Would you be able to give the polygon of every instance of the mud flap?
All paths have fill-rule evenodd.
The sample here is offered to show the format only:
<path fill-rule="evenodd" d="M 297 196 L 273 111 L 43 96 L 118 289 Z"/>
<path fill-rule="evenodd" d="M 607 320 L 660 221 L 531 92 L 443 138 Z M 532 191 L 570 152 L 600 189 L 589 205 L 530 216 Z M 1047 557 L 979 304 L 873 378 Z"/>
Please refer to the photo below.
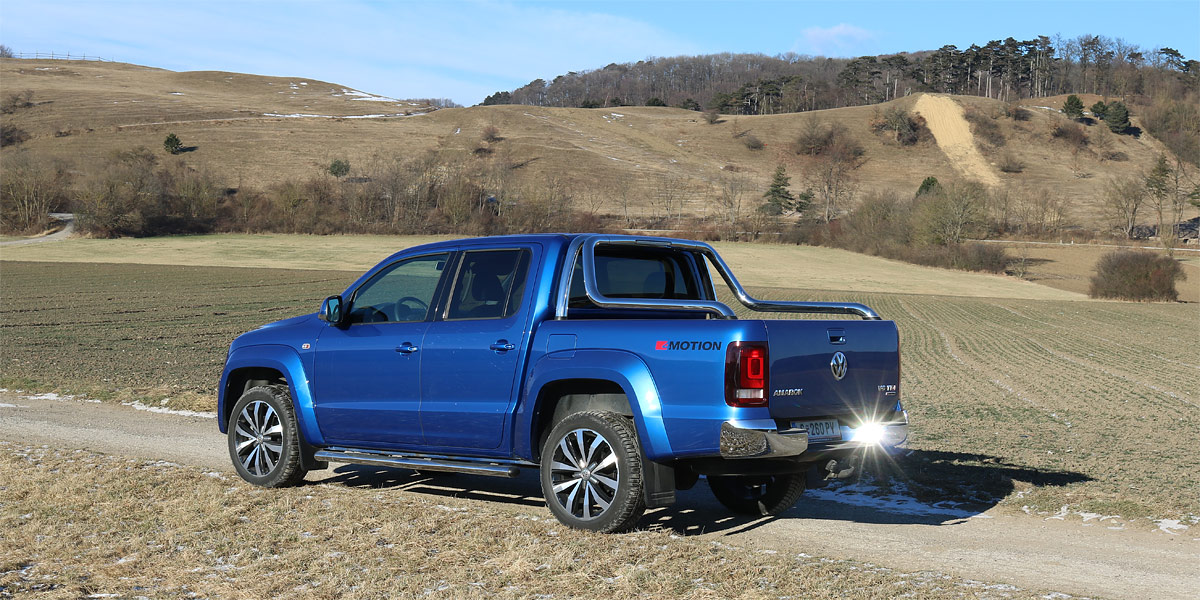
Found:
<path fill-rule="evenodd" d="M 672 505 L 675 501 L 676 486 L 675 481 L 675 471 L 673 467 L 652 461 L 643 457 L 642 463 L 643 475 L 643 490 L 646 508 L 656 508 Z"/>

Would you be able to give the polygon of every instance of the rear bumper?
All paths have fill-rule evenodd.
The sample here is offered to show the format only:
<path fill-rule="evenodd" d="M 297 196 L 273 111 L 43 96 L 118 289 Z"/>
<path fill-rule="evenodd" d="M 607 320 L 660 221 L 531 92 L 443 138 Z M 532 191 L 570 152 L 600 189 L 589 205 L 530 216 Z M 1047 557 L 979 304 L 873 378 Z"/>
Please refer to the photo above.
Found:
<path fill-rule="evenodd" d="M 727 421 L 722 424 L 720 432 L 720 454 L 722 458 L 731 459 L 795 457 L 810 451 L 817 452 L 838 451 L 877 447 L 887 451 L 905 442 L 908 435 L 908 421 L 906 412 L 898 412 L 899 420 L 868 424 L 853 428 L 845 425 L 841 426 L 841 439 L 811 441 L 807 431 L 802 428 L 779 430 L 774 420 L 750 421 Z"/>
<path fill-rule="evenodd" d="M 727 421 L 722 424 L 720 434 L 720 453 L 723 458 L 741 459 L 752 458 L 774 458 L 798 456 L 808 449 L 808 433 L 803 429 L 796 429 L 780 431 L 771 426 L 763 427 L 761 423 L 750 422 Z"/>

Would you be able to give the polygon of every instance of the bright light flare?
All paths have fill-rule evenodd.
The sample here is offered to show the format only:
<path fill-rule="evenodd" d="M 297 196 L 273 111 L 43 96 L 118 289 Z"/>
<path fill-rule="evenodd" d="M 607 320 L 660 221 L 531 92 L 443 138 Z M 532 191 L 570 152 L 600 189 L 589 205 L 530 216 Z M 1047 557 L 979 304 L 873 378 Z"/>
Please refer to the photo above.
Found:
<path fill-rule="evenodd" d="M 863 424 L 854 431 L 852 441 L 858 442 L 864 444 L 877 445 L 881 443 L 886 433 L 886 429 L 882 424 L 875 422 L 868 422 Z"/>

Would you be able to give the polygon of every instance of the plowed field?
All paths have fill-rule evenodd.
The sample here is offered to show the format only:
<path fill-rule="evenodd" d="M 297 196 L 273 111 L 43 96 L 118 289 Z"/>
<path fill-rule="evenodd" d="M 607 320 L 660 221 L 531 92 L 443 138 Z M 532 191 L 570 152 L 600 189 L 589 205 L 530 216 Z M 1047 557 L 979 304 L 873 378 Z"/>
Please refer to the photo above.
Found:
<path fill-rule="evenodd" d="M 1015 510 L 1057 511 L 1061 508 L 1110 515 L 1180 518 L 1200 514 L 1200 457 L 1194 450 L 1200 435 L 1200 359 L 1196 349 L 1198 314 L 1196 306 L 816 292 L 760 287 L 755 294 L 777 299 L 848 300 L 864 302 L 900 324 L 903 355 L 902 394 L 913 421 L 909 455 L 896 465 L 905 482 L 919 495 L 988 504 L 1003 500 Z M 260 324 L 313 310 L 321 297 L 340 290 L 358 274 L 346 272 L 100 264 L 4 262 L 0 306 L 0 373 L 4 386 L 81 391 L 97 396 L 125 394 L 143 401 L 212 410 L 215 386 L 228 343 L 239 333 Z"/>

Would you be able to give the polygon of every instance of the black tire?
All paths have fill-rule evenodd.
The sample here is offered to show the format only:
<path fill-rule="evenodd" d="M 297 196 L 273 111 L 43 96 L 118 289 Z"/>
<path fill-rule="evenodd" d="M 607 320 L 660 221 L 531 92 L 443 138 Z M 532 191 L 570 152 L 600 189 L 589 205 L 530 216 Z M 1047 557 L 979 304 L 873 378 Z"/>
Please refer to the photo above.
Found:
<path fill-rule="evenodd" d="M 234 406 L 228 427 L 228 447 L 231 459 L 239 475 L 248 482 L 265 487 L 284 487 L 296 485 L 303 480 L 307 472 L 302 463 L 299 429 L 288 389 L 286 385 L 266 385 L 252 388 L 244 393 Z"/>
<path fill-rule="evenodd" d="M 727 508 L 736 513 L 753 516 L 772 516 L 781 514 L 795 504 L 805 489 L 805 473 L 794 473 L 763 476 L 707 476 L 708 484 L 716 499 Z"/>
<path fill-rule="evenodd" d="M 558 520 L 569 527 L 607 533 L 625 531 L 634 527 L 645 511 L 641 452 L 634 426 L 628 418 L 611 412 L 589 411 L 570 414 L 553 428 L 542 449 L 540 479 L 547 505 Z"/>

